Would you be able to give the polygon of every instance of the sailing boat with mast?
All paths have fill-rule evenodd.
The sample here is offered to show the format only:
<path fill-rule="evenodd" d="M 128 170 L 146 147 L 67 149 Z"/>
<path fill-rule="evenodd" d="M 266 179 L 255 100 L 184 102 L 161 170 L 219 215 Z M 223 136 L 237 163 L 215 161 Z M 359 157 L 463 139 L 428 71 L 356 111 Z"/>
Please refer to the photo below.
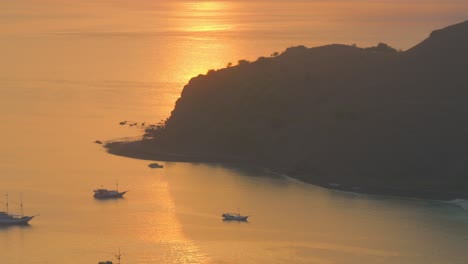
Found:
<path fill-rule="evenodd" d="M 222 216 L 224 221 L 242 221 L 246 222 L 249 216 L 245 216 L 240 214 L 240 210 L 238 208 L 238 213 L 223 213 Z"/>
<path fill-rule="evenodd" d="M 23 209 L 22 196 L 20 205 L 21 209 L 21 215 L 9 214 L 8 194 L 6 194 L 6 211 L 4 212 L 0 212 L 0 225 L 23 225 L 28 224 L 29 221 L 35 217 L 36 216 L 24 216 L 23 211 Z"/>

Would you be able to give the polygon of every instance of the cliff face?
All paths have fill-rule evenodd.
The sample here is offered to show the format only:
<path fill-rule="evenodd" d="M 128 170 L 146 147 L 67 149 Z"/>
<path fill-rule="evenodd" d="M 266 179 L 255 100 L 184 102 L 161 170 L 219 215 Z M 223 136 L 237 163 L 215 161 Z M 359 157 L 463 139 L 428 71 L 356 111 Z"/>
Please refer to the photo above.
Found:
<path fill-rule="evenodd" d="M 195 77 L 186 85 L 164 129 L 159 131 L 154 141 L 155 145 L 175 152 L 236 157 L 278 169 L 305 180 L 322 184 L 333 182 L 346 186 L 374 189 L 382 187 L 411 191 L 424 189 L 430 192 L 444 191 L 463 196 L 467 194 L 468 182 L 468 21 L 432 33 L 430 37 L 408 51 L 398 52 L 384 45 L 366 49 L 342 45 L 331 45 L 317 48 L 293 47 L 276 57 L 260 58 L 254 62 L 242 62 L 238 65 Z"/>

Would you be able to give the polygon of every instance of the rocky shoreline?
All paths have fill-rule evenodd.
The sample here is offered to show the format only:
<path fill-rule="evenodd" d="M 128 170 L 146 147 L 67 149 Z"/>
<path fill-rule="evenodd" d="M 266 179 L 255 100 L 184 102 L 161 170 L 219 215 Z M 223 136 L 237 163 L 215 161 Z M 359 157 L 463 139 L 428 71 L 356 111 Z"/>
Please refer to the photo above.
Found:
<path fill-rule="evenodd" d="M 458 199 L 468 199 L 468 192 L 438 189 L 437 186 L 421 188 L 413 188 L 403 185 L 386 186 L 374 184 L 356 184 L 336 182 L 330 182 L 329 179 L 325 179 L 311 175 L 301 174 L 292 175 L 280 168 L 276 168 L 271 164 L 257 164 L 255 160 L 231 156 L 221 156 L 208 153 L 179 153 L 156 147 L 154 141 L 150 140 L 140 140 L 138 141 L 119 141 L 109 142 L 104 145 L 108 153 L 119 156 L 137 159 L 157 161 L 182 162 L 209 163 L 214 163 L 228 165 L 249 166 L 267 168 L 277 174 L 286 175 L 291 178 L 306 183 L 329 189 L 371 195 L 423 199 L 442 201 L 452 201 Z"/>

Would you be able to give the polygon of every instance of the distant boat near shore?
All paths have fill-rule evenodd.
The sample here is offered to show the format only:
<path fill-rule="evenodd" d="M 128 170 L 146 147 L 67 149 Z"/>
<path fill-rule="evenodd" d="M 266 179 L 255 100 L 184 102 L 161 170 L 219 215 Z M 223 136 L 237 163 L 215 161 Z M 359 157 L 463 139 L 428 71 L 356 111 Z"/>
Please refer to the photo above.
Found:
<path fill-rule="evenodd" d="M 148 167 L 153 168 L 163 168 L 163 165 L 161 165 L 157 163 L 150 163 L 148 166 Z"/>
<path fill-rule="evenodd" d="M 6 211 L 4 212 L 0 212 L 0 225 L 24 225 L 29 224 L 27 223 L 35 217 L 36 216 L 24 216 L 23 213 L 23 209 L 22 198 L 20 203 L 21 209 L 21 215 L 9 214 L 8 211 L 8 193 L 6 196 Z"/>
<path fill-rule="evenodd" d="M 106 199 L 119 198 L 123 198 L 123 196 L 127 191 L 118 192 L 118 184 L 116 190 L 110 190 L 102 188 L 96 189 L 94 191 L 94 198 L 99 199 Z"/>

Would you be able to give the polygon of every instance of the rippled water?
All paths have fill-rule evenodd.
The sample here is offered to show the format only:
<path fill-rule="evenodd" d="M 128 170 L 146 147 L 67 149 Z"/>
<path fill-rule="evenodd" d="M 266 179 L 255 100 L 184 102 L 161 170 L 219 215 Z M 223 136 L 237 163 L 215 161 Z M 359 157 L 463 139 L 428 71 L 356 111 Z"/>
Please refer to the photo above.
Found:
<path fill-rule="evenodd" d="M 468 239 L 468 213 L 460 207 L 464 202 L 446 203 L 431 201 L 365 196 L 331 191 L 302 183 L 258 169 L 224 167 L 214 164 L 164 163 L 164 169 L 154 170 L 147 167 L 149 162 L 108 155 L 95 141 L 140 136 L 143 128 L 117 125 L 121 121 L 156 123 L 168 117 L 183 86 L 190 77 L 241 59 L 253 60 L 292 45 L 303 44 L 310 46 L 332 42 L 367 44 L 386 41 L 400 48 L 410 47 L 426 36 L 430 30 L 460 21 L 468 7 L 463 1 L 417 1 L 410 5 L 397 1 L 383 1 L 367 6 L 365 1 L 328 2 L 314 1 L 233 2 L 205 1 L 200 2 L 114 1 L 83 1 L 79 2 L 25 0 L 0 3 L 0 193 L 9 194 L 10 212 L 20 213 L 19 202 L 22 194 L 25 214 L 40 214 L 28 226 L 0 227 L 0 263 L 96 263 L 103 260 L 111 260 L 120 247 L 123 263 L 464 263 L 468 257 L 465 247 Z M 112 188 L 118 183 L 121 190 L 129 190 L 124 199 L 104 201 L 93 200 L 92 189 L 102 186 Z M 248 223 L 222 222 L 220 213 L 239 210 L 251 216 Z"/>

